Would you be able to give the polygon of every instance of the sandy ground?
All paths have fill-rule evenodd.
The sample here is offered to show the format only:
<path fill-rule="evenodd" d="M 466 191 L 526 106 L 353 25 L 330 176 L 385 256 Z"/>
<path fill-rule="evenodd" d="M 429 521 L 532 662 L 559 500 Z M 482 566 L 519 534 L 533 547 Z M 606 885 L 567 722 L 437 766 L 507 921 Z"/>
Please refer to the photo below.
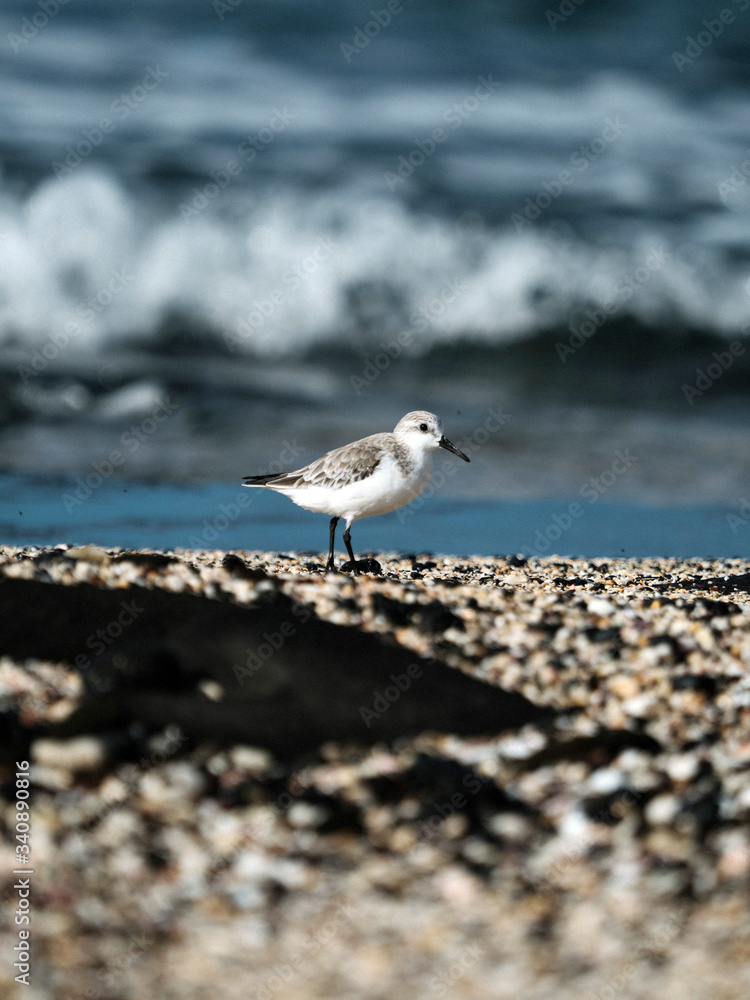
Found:
<path fill-rule="evenodd" d="M 383 575 L 322 575 L 320 561 L 266 553 L 136 553 L 59 547 L 52 550 L 0 549 L 0 721 L 3 727 L 1 986 L 5 995 L 39 998 L 330 998 L 603 998 L 740 1000 L 750 995 L 750 597 L 750 565 L 739 561 L 508 559 L 379 556 Z M 19 846 L 30 846 L 30 986 L 14 983 L 13 946 L 19 944 Z M 29 762 L 30 841 L 16 840 L 16 790 L 27 786 L 15 762 Z"/>

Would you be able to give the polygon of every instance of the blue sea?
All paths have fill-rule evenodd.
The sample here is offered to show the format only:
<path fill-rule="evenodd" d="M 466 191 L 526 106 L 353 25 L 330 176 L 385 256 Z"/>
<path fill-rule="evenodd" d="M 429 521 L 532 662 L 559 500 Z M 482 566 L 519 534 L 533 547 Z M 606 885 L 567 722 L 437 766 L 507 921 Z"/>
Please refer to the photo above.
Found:
<path fill-rule="evenodd" d="M 83 478 L 0 475 L 0 531 L 5 542 L 19 547 L 90 543 L 127 548 L 241 550 L 320 553 L 328 548 L 328 518 L 301 510 L 285 498 L 265 491 L 244 489 L 235 483 L 165 483 L 110 479 L 97 484 L 97 476 L 88 474 L 89 487 Z M 750 502 L 739 510 L 699 507 L 670 509 L 585 500 L 524 502 L 450 498 L 429 489 L 426 495 L 398 512 L 357 522 L 353 529 L 354 551 L 477 555 L 570 556 L 619 558 L 663 556 L 713 558 L 750 557 Z"/>
<path fill-rule="evenodd" d="M 476 445 L 471 465 L 436 488 L 415 516 L 379 518 L 354 529 L 363 548 L 495 553 L 524 551 L 575 501 L 585 510 L 554 542 L 558 551 L 594 555 L 743 555 L 745 525 L 729 521 L 750 503 L 750 0 L 728 0 L 719 13 L 696 1 L 582 3 L 409 0 L 359 4 L 337 0 L 44 0 L 7 0 L 0 9 L 0 469 L 2 542 L 186 546 L 235 494 L 242 475 L 297 466 L 354 437 L 392 428 L 405 411 L 424 407 L 441 414 L 449 438 Z M 324 548 L 325 522 L 262 493 L 220 535 L 219 547 Z M 111 464 L 112 471 L 86 502 L 67 512 L 59 495 Z"/>

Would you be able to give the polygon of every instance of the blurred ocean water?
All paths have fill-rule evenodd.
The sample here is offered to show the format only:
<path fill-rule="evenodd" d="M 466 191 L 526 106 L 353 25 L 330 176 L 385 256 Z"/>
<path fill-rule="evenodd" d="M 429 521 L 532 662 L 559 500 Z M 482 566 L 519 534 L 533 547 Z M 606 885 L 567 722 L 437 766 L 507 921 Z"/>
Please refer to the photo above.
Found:
<path fill-rule="evenodd" d="M 574 496 L 628 447 L 638 460 L 611 486 L 607 502 L 735 506 L 750 494 L 750 454 L 747 444 L 750 300 L 750 1 L 732 0 L 721 19 L 696 0 L 597 4 L 396 2 L 370 5 L 302 0 L 9 2 L 0 9 L 2 111 L 0 161 L 0 468 L 18 472 L 83 473 L 119 449 L 116 476 L 227 481 L 275 462 L 295 438 L 286 467 L 355 436 L 387 428 L 409 409 L 428 405 L 465 436 L 481 430 L 491 406 L 509 415 L 460 484 L 474 496 L 514 499 Z"/>
<path fill-rule="evenodd" d="M 262 491 L 243 490 L 233 483 L 179 483 L 105 479 L 96 486 L 96 478 L 5 475 L 0 475 L 0 535 L 6 544 L 22 546 L 90 543 L 128 548 L 289 551 L 311 553 L 311 560 L 327 553 L 329 518 L 302 510 L 283 497 Z M 608 502 L 592 495 L 569 502 L 538 500 L 520 502 L 453 498 L 428 488 L 427 494 L 402 510 L 357 522 L 353 529 L 353 546 L 358 555 L 369 552 L 470 555 L 573 556 L 596 558 L 657 557 L 750 558 L 750 501 L 735 511 L 716 506 L 674 509 Z M 339 539 L 337 562 L 346 557 Z"/>
<path fill-rule="evenodd" d="M 210 351 L 228 347 L 263 356 L 286 355 L 333 343 L 375 344 L 395 328 L 413 328 L 413 354 L 468 336 L 494 346 L 585 321 L 584 308 L 612 300 L 612 314 L 658 328 L 688 328 L 735 336 L 749 319 L 746 217 L 749 95 L 743 90 L 750 19 L 737 2 L 735 21 L 692 63 L 677 67 L 674 58 L 701 27 L 706 11 L 701 3 L 607 4 L 607 14 L 584 5 L 557 24 L 543 4 L 406 2 L 374 21 L 366 8 L 335 2 L 242 3 L 216 11 L 209 2 L 109 3 L 68 2 L 49 18 L 39 4 L 5 3 L 0 22 L 6 53 L 0 75 L 6 97 L 0 154 L 5 168 L 0 213 L 3 300 L 0 327 L 5 342 L 40 347 L 71 323 L 71 342 L 80 350 L 167 334 L 185 323 Z M 23 36 L 31 14 L 36 34 Z"/>

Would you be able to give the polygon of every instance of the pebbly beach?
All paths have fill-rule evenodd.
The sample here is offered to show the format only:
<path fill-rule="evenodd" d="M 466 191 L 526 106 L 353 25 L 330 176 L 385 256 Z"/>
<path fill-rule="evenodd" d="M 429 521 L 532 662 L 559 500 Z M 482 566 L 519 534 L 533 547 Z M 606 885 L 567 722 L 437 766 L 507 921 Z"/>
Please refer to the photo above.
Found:
<path fill-rule="evenodd" d="M 638 996 L 743 997 L 750 993 L 747 891 L 750 874 L 750 754 L 747 662 L 750 657 L 750 564 L 743 560 L 506 558 L 376 554 L 383 575 L 323 574 L 324 555 L 207 551 L 134 551 L 94 547 L 6 548 L 0 549 L 0 589 L 4 618 L 0 650 L 4 816 L 12 814 L 12 777 L 19 763 L 28 763 L 34 921 L 31 928 L 38 995 L 264 997 L 352 996 L 550 997 Z M 3 907 L 14 905 L 12 875 L 5 875 Z M 18 932 L 10 917 L 1 932 L 11 948 Z"/>

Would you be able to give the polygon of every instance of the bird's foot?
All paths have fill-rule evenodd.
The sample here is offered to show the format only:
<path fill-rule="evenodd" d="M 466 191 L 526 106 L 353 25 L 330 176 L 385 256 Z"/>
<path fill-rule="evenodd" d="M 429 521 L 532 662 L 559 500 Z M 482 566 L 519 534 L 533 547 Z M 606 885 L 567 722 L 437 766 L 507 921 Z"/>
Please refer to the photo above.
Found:
<path fill-rule="evenodd" d="M 340 568 L 342 573 L 352 573 L 357 576 L 362 572 L 378 575 L 383 575 L 382 565 L 376 559 L 369 557 L 352 562 L 351 559 L 342 564 Z"/>

